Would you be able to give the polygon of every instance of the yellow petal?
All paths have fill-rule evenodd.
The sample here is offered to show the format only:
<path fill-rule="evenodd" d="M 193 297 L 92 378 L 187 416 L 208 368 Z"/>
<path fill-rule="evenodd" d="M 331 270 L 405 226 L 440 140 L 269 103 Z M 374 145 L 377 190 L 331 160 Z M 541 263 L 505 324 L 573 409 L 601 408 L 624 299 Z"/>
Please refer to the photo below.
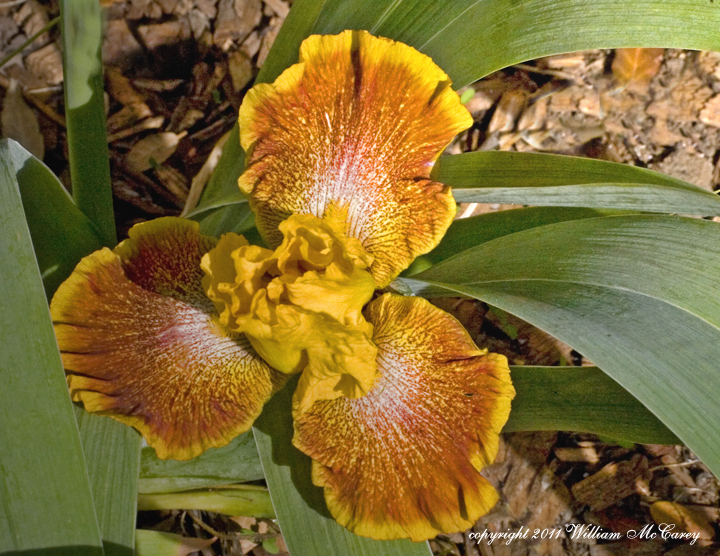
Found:
<path fill-rule="evenodd" d="M 208 297 L 215 303 L 222 324 L 232 330 L 246 334 L 259 355 L 274 368 L 286 374 L 304 372 L 296 394 L 300 408 L 309 408 L 318 399 L 331 399 L 341 396 L 356 398 L 365 394 L 372 387 L 377 375 L 375 358 L 376 350 L 371 340 L 373 327 L 362 316 L 362 309 L 374 293 L 375 283 L 367 268 L 373 260 L 356 239 L 347 237 L 330 222 L 308 215 L 294 215 L 279 225 L 284 240 L 275 252 L 251 246 L 234 234 L 224 235 L 218 245 L 203 258 L 202 267 L 206 274 L 204 284 Z"/>
<path fill-rule="evenodd" d="M 257 356 L 245 336 L 221 328 L 213 305 L 203 292 L 200 258 L 217 240 L 201 236 L 197 224 L 183 219 L 166 218 L 133 227 L 129 238 L 113 251 L 106 248 L 83 259 L 68 280 L 59 288 L 52 301 L 51 312 L 73 400 L 82 402 L 88 411 L 106 414 L 119 421 L 137 428 L 161 458 L 189 459 L 212 447 L 221 447 L 250 427 L 268 399 L 285 381 L 285 377 L 274 371 Z"/>
<path fill-rule="evenodd" d="M 241 144 L 246 151 L 246 170 L 238 182 L 256 213 L 258 227 L 270 245 L 277 246 L 283 239 L 278 224 L 292 214 L 312 214 L 321 218 L 336 209 L 347 214 L 346 233 L 358 239 L 375 259 L 370 269 L 379 288 L 384 287 L 418 256 L 431 250 L 440 241 L 455 214 L 455 203 L 447 187 L 430 180 L 432 165 L 452 138 L 472 124 L 472 119 L 451 87 L 449 77 L 428 58 L 409 46 L 360 31 L 346 31 L 336 36 L 310 36 L 301 46 L 300 63 L 286 70 L 274 84 L 258 84 L 247 94 L 240 111 Z"/>
<path fill-rule="evenodd" d="M 296 413 L 294 444 L 313 459 L 313 483 L 324 488 L 328 509 L 337 521 L 358 535 L 381 539 L 409 538 L 414 541 L 426 540 L 438 534 L 466 530 L 499 499 L 494 489 L 478 472 L 496 457 L 500 431 L 507 419 L 514 394 L 505 357 L 478 349 L 463 328 L 454 318 L 421 299 L 387 294 L 371 302 L 366 311 L 368 321 L 375 326 L 373 341 L 377 345 L 379 378 L 370 392 L 360 399 L 339 399 L 318 402 L 308 411 Z"/>

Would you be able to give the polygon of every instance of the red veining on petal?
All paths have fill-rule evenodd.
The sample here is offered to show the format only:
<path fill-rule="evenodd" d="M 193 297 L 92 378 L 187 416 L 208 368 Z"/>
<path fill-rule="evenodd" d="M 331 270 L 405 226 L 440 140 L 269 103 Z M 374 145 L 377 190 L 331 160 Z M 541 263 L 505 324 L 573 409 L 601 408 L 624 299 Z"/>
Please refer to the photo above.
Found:
<path fill-rule="evenodd" d="M 366 318 L 376 327 L 373 340 L 378 348 L 378 369 L 381 375 L 371 392 L 361 399 L 343 399 L 316 403 L 310 412 L 297 416 L 294 444 L 313 459 L 313 481 L 324 488 L 329 509 L 338 522 L 360 535 L 381 539 L 408 537 L 417 542 L 439 534 L 466 529 L 493 506 L 498 495 L 478 471 L 493 461 L 497 451 L 499 433 L 509 414 L 510 401 L 514 394 L 505 357 L 478 350 L 460 324 L 450 316 L 423 300 L 386 294 L 369 305 Z"/>
<path fill-rule="evenodd" d="M 426 253 L 437 244 L 455 215 L 455 203 L 447 187 L 429 180 L 433 163 L 454 135 L 470 126 L 473 120 L 450 87 L 449 78 L 426 56 L 404 44 L 374 37 L 363 31 L 347 31 L 337 36 L 312 36 L 301 47 L 301 63 L 287 70 L 273 85 L 259 84 L 248 93 L 240 112 L 241 141 L 247 152 L 247 168 L 240 180 L 240 186 L 248 195 L 256 213 L 259 228 L 273 246 L 281 241 L 277 225 L 290 214 L 313 214 L 321 218 L 332 204 L 347 210 L 348 235 L 359 238 L 375 259 L 371 270 L 380 287 L 384 287 L 419 254 Z"/>

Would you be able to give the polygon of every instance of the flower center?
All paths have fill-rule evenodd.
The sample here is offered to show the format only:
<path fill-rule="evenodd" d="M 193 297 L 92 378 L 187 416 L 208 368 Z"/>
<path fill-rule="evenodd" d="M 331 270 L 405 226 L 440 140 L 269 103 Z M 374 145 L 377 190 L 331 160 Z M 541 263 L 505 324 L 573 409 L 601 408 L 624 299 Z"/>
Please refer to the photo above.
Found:
<path fill-rule="evenodd" d="M 275 251 L 251 245 L 240 235 L 225 234 L 216 247 L 202 258 L 202 267 L 206 275 L 202 283 L 219 314 L 220 323 L 231 330 L 245 333 L 258 354 L 275 369 L 288 374 L 303 372 L 296 393 L 296 407 L 302 412 L 310 408 L 315 401 L 343 396 L 354 398 L 365 396 L 377 378 L 376 347 L 372 341 L 373 326 L 362 316 L 362 307 L 370 301 L 376 286 L 368 269 L 373 259 L 357 239 L 346 237 L 344 221 L 336 216 L 325 220 L 309 215 L 293 215 L 279 225 L 285 240 Z"/>

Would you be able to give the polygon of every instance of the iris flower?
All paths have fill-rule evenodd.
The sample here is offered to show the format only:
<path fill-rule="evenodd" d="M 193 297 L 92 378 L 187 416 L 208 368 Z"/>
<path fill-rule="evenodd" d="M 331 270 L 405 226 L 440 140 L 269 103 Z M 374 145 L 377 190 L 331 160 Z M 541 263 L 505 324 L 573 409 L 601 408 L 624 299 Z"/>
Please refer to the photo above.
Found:
<path fill-rule="evenodd" d="M 52 300 L 51 310 L 72 397 L 89 411 L 104 414 L 138 429 L 161 458 L 190 459 L 248 430 L 266 402 L 294 374 L 301 374 L 293 399 L 294 446 L 312 458 L 312 482 L 323 489 L 328 507 L 336 521 L 359 535 L 380 539 L 409 538 L 416 542 L 469 527 L 495 504 L 499 495 L 479 471 L 493 461 L 514 394 L 505 357 L 479 349 L 456 319 L 420 298 L 382 292 L 416 257 L 435 248 L 455 216 L 456 205 L 448 188 L 430 178 L 434 162 L 452 138 L 473 123 L 446 76 L 428 57 L 408 46 L 357 30 L 334 36 L 312 36 L 302 43 L 299 63 L 286 70 L 273 84 L 259 84 L 249 91 L 239 112 L 241 143 L 246 153 L 246 168 L 238 183 L 256 214 L 257 227 L 271 249 L 251 245 L 241 236 L 227 233 L 219 240 L 201 235 L 197 223 L 177 218 L 162 218 L 132 227 L 129 238 L 112 250 L 106 248 L 83 259 Z"/>

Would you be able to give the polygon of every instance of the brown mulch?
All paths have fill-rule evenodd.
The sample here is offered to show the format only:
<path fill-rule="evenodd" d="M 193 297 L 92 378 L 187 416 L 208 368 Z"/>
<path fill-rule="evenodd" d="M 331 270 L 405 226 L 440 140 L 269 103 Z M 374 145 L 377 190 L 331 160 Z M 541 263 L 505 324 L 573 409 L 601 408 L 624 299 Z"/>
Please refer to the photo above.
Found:
<path fill-rule="evenodd" d="M 242 98 L 262 64 L 291 5 L 284 0 L 107 0 L 107 35 L 105 45 L 108 139 L 118 228 L 122 237 L 134 223 L 163 215 L 178 215 L 184 209 L 193 183 L 202 185 L 202 168 L 216 144 L 232 128 Z M 559 555 L 718 555 L 719 483 L 685 446 L 620 446 L 591 435 L 545 432 L 505 434 L 498 458 L 485 474 L 501 493 L 501 502 L 469 532 L 440 537 L 431 543 L 436 553 L 474 556 Z M 587 156 L 650 168 L 716 191 L 720 180 L 720 54 L 667 50 L 651 53 L 596 51 L 556 56 L 505 69 L 472 85 L 467 104 L 476 124 L 449 147 L 451 153 L 479 150 L 535 151 Z M 0 69 L 2 130 L 42 158 L 70 189 L 63 110 L 61 63 L 58 30 L 53 29 Z M 509 357 L 511 364 L 587 364 L 583 357 L 532 326 L 476 300 L 441 300 L 436 303 L 459 317 L 479 344 Z M 0 3 L 0 53 L 9 53 L 58 14 L 57 1 Z M 203 513 L 166 512 L 142 516 L 143 523 L 192 536 L 208 537 L 198 520 L 226 534 L 249 528 L 264 536 L 272 532 L 272 524 Z M 267 554 L 261 543 L 224 539 L 203 550 L 203 554 Z M 661 539 L 660 523 L 676 523 L 675 530 L 698 534 L 698 542 Z M 458 213 L 464 216 L 508 208 L 500 205 L 463 205 Z M 528 534 L 507 544 L 503 539 L 476 541 L 481 534 Z M 644 528 L 656 537 L 628 538 Z M 620 538 L 606 538 L 608 532 L 620 533 Z"/>

